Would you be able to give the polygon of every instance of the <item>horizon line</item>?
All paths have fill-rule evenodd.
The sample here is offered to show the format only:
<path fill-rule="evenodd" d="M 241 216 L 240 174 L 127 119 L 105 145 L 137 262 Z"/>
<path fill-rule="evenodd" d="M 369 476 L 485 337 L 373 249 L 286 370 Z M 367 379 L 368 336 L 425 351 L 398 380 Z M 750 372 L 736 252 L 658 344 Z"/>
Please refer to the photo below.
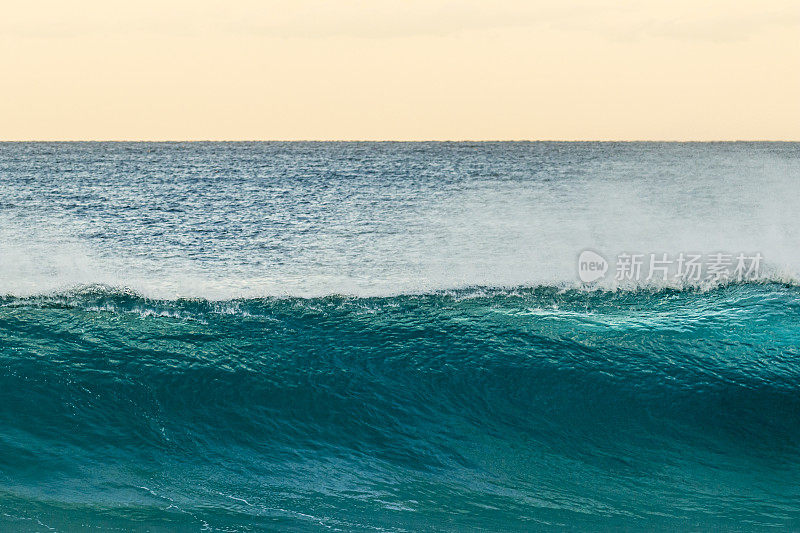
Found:
<path fill-rule="evenodd" d="M 547 139 L 315 139 L 311 138 L 305 139 L 198 139 L 0 139 L 0 143 L 172 143 L 290 143 L 294 142 L 319 143 L 503 143 L 641 143 L 646 142 L 661 143 L 799 143 L 800 139 L 708 139 L 704 140 L 694 139 Z"/>

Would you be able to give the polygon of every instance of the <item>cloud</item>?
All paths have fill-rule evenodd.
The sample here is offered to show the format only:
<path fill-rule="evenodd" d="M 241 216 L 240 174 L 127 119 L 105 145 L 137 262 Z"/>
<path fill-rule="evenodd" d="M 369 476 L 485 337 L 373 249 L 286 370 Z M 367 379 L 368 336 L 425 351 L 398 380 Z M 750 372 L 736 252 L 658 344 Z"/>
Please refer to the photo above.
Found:
<path fill-rule="evenodd" d="M 6 9 L 5 17 L 0 20 L 0 38 L 26 37 L 55 39 L 107 35 L 158 35 L 171 37 L 194 36 L 214 38 L 243 35 L 285 39 L 320 39 L 331 38 L 386 39 L 450 36 L 472 32 L 511 30 L 592 34 L 603 39 L 621 41 L 652 39 L 723 41 L 742 40 L 775 28 L 800 27 L 800 6 L 792 0 L 766 0 L 757 6 L 751 2 L 717 1 L 698 3 L 686 0 L 640 2 L 629 0 L 612 1 L 602 4 L 589 0 L 545 1 L 502 0 L 490 3 L 483 0 L 293 0 L 198 0 L 192 3 L 187 0 L 129 2 L 90 0 L 67 3 L 54 0 L 31 0 Z"/>

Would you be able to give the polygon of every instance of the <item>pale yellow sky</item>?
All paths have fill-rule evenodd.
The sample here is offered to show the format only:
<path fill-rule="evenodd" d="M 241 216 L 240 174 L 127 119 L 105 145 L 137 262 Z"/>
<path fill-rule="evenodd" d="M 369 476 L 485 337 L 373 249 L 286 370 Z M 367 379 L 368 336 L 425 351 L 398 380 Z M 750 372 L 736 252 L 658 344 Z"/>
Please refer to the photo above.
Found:
<path fill-rule="evenodd" d="M 10 0 L 3 5 L 0 30 L 0 140 L 399 139 L 733 140 L 738 139 L 800 140 L 800 2 L 793 0 L 488 1 L 392 0 L 217 0 L 120 2 L 115 0 Z"/>

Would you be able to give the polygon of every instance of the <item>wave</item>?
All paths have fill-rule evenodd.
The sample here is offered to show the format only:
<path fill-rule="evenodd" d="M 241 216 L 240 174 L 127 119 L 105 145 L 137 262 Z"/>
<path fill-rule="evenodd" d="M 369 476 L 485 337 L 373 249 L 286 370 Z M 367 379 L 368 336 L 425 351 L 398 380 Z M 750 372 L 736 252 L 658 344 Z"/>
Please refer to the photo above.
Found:
<path fill-rule="evenodd" d="M 69 529 L 82 522 L 124 528 L 168 527 L 229 530 L 276 529 L 414 530 L 436 522 L 446 528 L 599 527 L 645 529 L 653 527 L 794 527 L 800 519 L 796 479 L 800 471 L 800 287 L 775 283 L 742 283 L 702 290 L 583 291 L 551 286 L 471 289 L 389 297 L 260 298 L 217 301 L 201 299 L 153 300 L 132 292 L 94 286 L 58 294 L 0 298 L 0 471 L 8 481 L 0 494 L 1 524 Z"/>

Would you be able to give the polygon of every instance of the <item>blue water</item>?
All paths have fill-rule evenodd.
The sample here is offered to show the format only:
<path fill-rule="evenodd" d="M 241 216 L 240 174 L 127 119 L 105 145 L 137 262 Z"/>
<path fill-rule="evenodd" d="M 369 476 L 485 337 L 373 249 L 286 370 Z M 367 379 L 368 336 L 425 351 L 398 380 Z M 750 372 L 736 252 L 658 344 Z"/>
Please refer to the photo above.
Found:
<path fill-rule="evenodd" d="M 438 531 L 799 529 L 800 521 L 800 250 L 800 145 L 788 143 L 659 144 L 655 143 L 161 143 L 10 144 L 0 144 L 0 529 L 18 531 L 140 530 L 145 531 Z M 585 247 L 606 252 L 759 251 L 770 265 L 769 276 L 759 282 L 685 285 L 584 286 L 577 281 L 576 258 Z"/>

